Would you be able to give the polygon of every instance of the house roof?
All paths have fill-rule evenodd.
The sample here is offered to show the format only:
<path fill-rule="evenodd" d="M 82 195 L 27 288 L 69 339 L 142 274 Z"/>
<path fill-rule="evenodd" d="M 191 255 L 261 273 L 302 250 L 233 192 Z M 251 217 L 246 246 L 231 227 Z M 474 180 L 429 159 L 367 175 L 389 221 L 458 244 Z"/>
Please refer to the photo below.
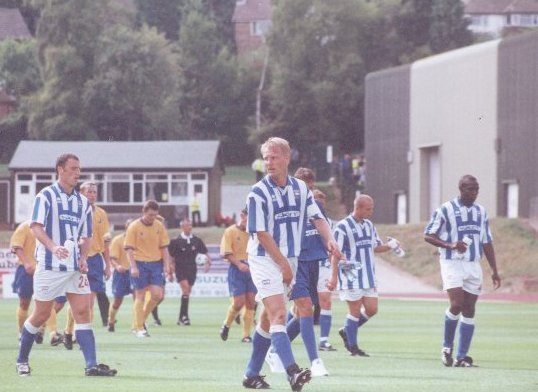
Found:
<path fill-rule="evenodd" d="M 236 2 L 236 4 L 232 18 L 232 22 L 237 23 L 246 23 L 254 21 L 263 20 L 271 20 L 271 0 L 245 0 L 245 2 Z"/>
<path fill-rule="evenodd" d="M 12 104 L 16 103 L 16 98 L 13 96 L 6 93 L 5 91 L 1 90 L 0 91 L 0 103 L 8 103 Z"/>
<path fill-rule="evenodd" d="M 506 14 L 510 13 L 514 14 L 538 13 L 538 0 L 469 0 L 465 6 L 465 14 Z"/>
<path fill-rule="evenodd" d="M 73 153 L 79 157 L 83 170 L 123 170 L 190 169 L 209 169 L 220 163 L 218 157 L 220 142 L 215 140 L 207 141 L 141 141 L 119 142 L 85 141 L 78 142 L 68 141 L 21 141 L 18 146 L 9 164 L 8 169 L 13 171 L 30 170 L 54 170 L 56 158 L 63 153 Z"/>
<path fill-rule="evenodd" d="M 0 40 L 11 38 L 16 39 L 28 39 L 32 38 L 29 30 L 18 8 L 0 8 Z"/>

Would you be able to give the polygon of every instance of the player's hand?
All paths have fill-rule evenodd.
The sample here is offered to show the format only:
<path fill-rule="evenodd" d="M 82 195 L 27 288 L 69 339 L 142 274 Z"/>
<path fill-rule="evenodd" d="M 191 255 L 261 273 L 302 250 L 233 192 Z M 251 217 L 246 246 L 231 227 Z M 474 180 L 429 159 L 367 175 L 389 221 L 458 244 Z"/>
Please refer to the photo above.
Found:
<path fill-rule="evenodd" d="M 246 272 L 245 273 L 250 271 L 249 266 L 246 264 L 242 262 L 241 262 L 237 265 L 238 269 L 242 272 Z"/>
<path fill-rule="evenodd" d="M 208 273 L 211 267 L 211 262 L 208 260 L 204 265 L 204 272 L 207 273 Z"/>
<path fill-rule="evenodd" d="M 494 289 L 498 289 L 501 285 L 501 279 L 496 271 L 492 274 L 492 278 Z"/>
<path fill-rule="evenodd" d="M 466 244 L 462 241 L 458 241 L 455 243 L 453 243 L 451 249 L 455 250 L 460 253 L 465 253 L 467 250 L 467 244 Z"/>
<path fill-rule="evenodd" d="M 24 265 L 25 272 L 30 275 L 33 275 L 35 271 L 36 266 L 34 264 L 30 263 Z"/>
<path fill-rule="evenodd" d="M 110 267 L 105 267 L 104 272 L 104 276 L 105 280 L 109 280 L 111 276 L 111 272 Z"/>
<path fill-rule="evenodd" d="M 334 291 L 336 287 L 336 278 L 331 278 L 331 279 L 327 281 L 326 286 L 330 291 Z"/>
<path fill-rule="evenodd" d="M 86 274 L 88 271 L 88 267 L 87 260 L 84 258 L 80 258 L 78 263 L 79 265 L 79 269 L 82 274 Z"/>
<path fill-rule="evenodd" d="M 139 276 L 139 269 L 135 266 L 131 266 L 131 277 L 136 278 L 140 277 Z"/>
<path fill-rule="evenodd" d="M 172 272 L 170 270 L 167 274 L 167 278 L 168 282 L 173 282 L 174 280 L 174 276 Z"/>
<path fill-rule="evenodd" d="M 52 252 L 55 256 L 61 260 L 63 260 L 69 257 L 69 251 L 67 248 L 58 245 L 53 247 Z"/>
<path fill-rule="evenodd" d="M 344 258 L 336 242 L 334 241 L 329 241 L 327 245 L 328 251 L 330 254 L 340 259 Z"/>
<path fill-rule="evenodd" d="M 281 268 L 282 268 L 283 283 L 286 285 L 290 285 L 293 279 L 293 273 L 291 268 L 287 260 Z"/>

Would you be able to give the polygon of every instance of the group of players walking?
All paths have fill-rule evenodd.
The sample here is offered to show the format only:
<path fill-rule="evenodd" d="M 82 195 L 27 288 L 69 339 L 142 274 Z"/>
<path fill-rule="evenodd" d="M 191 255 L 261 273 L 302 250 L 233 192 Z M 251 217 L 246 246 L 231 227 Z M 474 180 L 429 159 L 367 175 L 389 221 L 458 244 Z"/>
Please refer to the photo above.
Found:
<path fill-rule="evenodd" d="M 228 279 L 232 300 L 220 331 L 221 338 L 226 341 L 233 321 L 243 308 L 243 342 L 252 343 L 252 352 L 244 374 L 243 387 L 251 389 L 267 389 L 270 385 L 260 373 L 264 362 L 268 362 L 273 372 L 285 372 L 293 391 L 298 391 L 315 376 L 325 376 L 329 374 L 317 351 L 336 351 L 328 339 L 332 322 L 331 291 L 338 289 L 341 300 L 347 303 L 348 313 L 338 333 L 351 356 L 368 357 L 367 353 L 358 346 L 359 329 L 379 310 L 374 254 L 401 247 L 397 240 L 383 242 L 370 219 L 374 209 L 374 200 L 365 193 L 356 197 L 351 213 L 332 227 L 324 211 L 324 194 L 315 188 L 315 177 L 312 170 L 300 167 L 293 177 L 289 175 L 290 147 L 286 140 L 274 137 L 268 140 L 260 147 L 267 174 L 251 188 L 237 224 L 226 229 L 221 242 L 221 255 L 230 263 Z M 105 211 L 95 205 L 97 190 L 95 184 L 82 183 L 80 194 L 75 190 L 80 174 L 80 163 L 76 156 L 68 154 L 57 159 L 58 182 L 42 190 L 36 198 L 31 222 L 16 229 L 11 246 L 21 261 L 16 280 L 21 300 L 17 315 L 21 334 L 17 371 L 20 376 L 31 374 L 28 359 L 33 342 L 37 340 L 42 327 L 62 302 L 61 296 L 66 295 L 73 314 L 75 335 L 86 361 L 85 375 L 113 376 L 117 371 L 97 362 L 91 321 L 94 297 L 104 290 L 104 278 L 108 278 L 113 267 L 113 300 L 108 313 L 108 329 L 113 332 L 117 312 L 125 295 L 134 287 L 133 332 L 140 338 L 148 336 L 145 321 L 163 299 L 165 278 L 172 280 L 174 272 L 183 292 L 178 324 L 189 325 L 188 306 L 190 292 L 196 277 L 194 258 L 198 253 L 207 254 L 207 249 L 200 239 L 192 235 L 190 221 L 182 221 L 182 234 L 170 242 L 165 226 L 158 220 L 158 204 L 152 200 L 145 203 L 142 217 L 127 225 L 126 231 L 110 241 Z M 435 211 L 425 231 L 425 240 L 440 249 L 441 276 L 451 304 L 446 312 L 442 359 L 444 366 L 472 367 L 474 363 L 468 353 L 474 330 L 474 307 L 482 286 L 482 272 L 479 262 L 484 252 L 490 266 L 495 289 L 500 285 L 487 215 L 483 207 L 475 202 L 478 192 L 478 181 L 467 174 L 459 182 L 460 195 Z M 301 334 L 310 362 L 309 368 L 301 368 L 295 361 L 290 342 Z M 32 260 L 31 244 L 15 241 L 20 230 L 33 234 L 37 264 Z M 313 304 L 320 304 L 320 344 L 315 339 Z M 36 304 L 32 315 L 26 319 L 31 291 L 32 273 Z M 264 304 L 251 337 L 257 300 Z M 458 325 L 460 334 L 456 360 L 452 359 L 454 342 Z M 187 264 L 178 262 L 186 253 L 192 262 Z M 288 313 L 286 305 L 287 299 L 294 300 Z M 58 341 L 58 334 L 53 334 L 50 343 Z"/>

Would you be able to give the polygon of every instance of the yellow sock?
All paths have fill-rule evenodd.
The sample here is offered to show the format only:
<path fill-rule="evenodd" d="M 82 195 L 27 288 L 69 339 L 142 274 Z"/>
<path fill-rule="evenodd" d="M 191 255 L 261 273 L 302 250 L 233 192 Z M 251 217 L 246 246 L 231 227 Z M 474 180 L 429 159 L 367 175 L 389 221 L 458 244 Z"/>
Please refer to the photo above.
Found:
<path fill-rule="evenodd" d="M 108 321 L 110 325 L 114 324 L 116 321 L 116 315 L 118 311 L 119 310 L 114 308 L 112 302 L 109 307 L 108 317 Z"/>
<path fill-rule="evenodd" d="M 67 311 L 67 317 L 66 322 L 65 333 L 70 334 L 72 335 L 74 330 L 74 325 L 75 321 L 73 316 L 71 308 L 69 307 Z"/>
<path fill-rule="evenodd" d="M 234 320 L 238 313 L 234 308 L 232 303 L 230 305 L 227 312 L 226 318 L 224 322 L 224 325 L 229 328 Z"/>
<path fill-rule="evenodd" d="M 254 310 L 247 309 L 245 308 L 243 316 L 243 337 L 250 337 L 251 331 L 253 326 L 254 316 Z"/>
<path fill-rule="evenodd" d="M 55 309 L 53 308 L 47 321 L 46 322 L 46 327 L 51 337 L 56 333 L 57 329 L 57 315 Z"/>
<path fill-rule="evenodd" d="M 19 306 L 18 305 L 16 313 L 17 323 L 19 333 L 21 333 L 25 321 L 28 317 L 28 310 L 24 310 Z"/>
<path fill-rule="evenodd" d="M 134 312 L 135 318 L 134 316 L 135 324 L 135 329 L 138 331 L 143 330 L 143 325 L 144 321 L 143 312 L 144 302 L 141 300 L 136 299 L 134 303 Z"/>

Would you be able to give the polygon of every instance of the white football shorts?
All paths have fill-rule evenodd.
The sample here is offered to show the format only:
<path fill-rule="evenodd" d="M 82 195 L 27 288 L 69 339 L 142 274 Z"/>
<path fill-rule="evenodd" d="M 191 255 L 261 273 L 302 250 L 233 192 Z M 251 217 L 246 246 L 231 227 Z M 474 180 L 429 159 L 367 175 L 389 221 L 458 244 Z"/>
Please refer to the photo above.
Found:
<path fill-rule="evenodd" d="M 291 292 L 291 288 L 295 282 L 295 278 L 298 262 L 297 258 L 287 258 L 293 273 L 293 278 L 292 283 L 288 286 L 284 286 L 281 268 L 268 256 L 256 256 L 248 255 L 248 262 L 253 282 L 257 289 L 256 301 L 260 301 L 267 297 L 280 294 L 284 294 L 288 297 Z"/>
<path fill-rule="evenodd" d="M 441 275 L 443 283 L 443 290 L 447 290 L 453 288 L 462 287 L 464 291 L 477 295 L 480 295 L 482 290 L 483 276 L 482 269 L 479 262 L 471 262 L 463 260 L 448 260 L 440 259 L 440 265 Z"/>
<path fill-rule="evenodd" d="M 45 301 L 53 301 L 56 297 L 66 295 L 66 293 L 85 294 L 90 294 L 89 282 L 86 274 L 82 274 L 78 271 L 55 271 L 45 270 L 42 263 L 38 263 L 33 279 L 34 291 L 34 296 L 36 300 Z"/>
<path fill-rule="evenodd" d="M 363 297 L 378 298 L 378 293 L 376 288 L 361 289 L 355 288 L 357 289 L 348 289 L 339 291 L 339 297 L 341 301 L 357 301 L 363 298 Z"/>
<path fill-rule="evenodd" d="M 319 263 L 319 276 L 318 280 L 317 289 L 318 293 L 329 292 L 331 291 L 327 288 L 327 284 L 330 280 L 331 276 L 331 265 L 330 260 L 326 259 L 324 260 L 320 260 Z"/>

